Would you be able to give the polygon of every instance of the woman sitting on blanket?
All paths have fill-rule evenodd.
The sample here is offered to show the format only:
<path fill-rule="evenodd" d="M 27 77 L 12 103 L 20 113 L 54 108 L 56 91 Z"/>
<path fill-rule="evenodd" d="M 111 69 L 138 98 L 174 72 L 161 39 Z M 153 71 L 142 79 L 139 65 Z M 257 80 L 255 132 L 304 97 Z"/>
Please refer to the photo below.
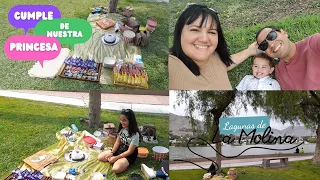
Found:
<path fill-rule="evenodd" d="M 109 162 L 113 164 L 112 171 L 117 174 L 123 172 L 137 159 L 139 142 L 139 135 L 140 135 L 139 131 L 134 112 L 130 109 L 123 109 L 120 114 L 120 121 L 118 135 L 115 143 L 112 149 L 101 153 L 97 156 L 99 161 Z"/>

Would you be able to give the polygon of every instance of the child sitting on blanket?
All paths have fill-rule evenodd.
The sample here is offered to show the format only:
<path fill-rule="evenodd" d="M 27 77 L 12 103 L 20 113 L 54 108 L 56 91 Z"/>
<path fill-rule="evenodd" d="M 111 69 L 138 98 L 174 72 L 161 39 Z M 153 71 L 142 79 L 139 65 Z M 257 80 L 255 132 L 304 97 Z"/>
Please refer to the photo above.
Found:
<path fill-rule="evenodd" d="M 98 160 L 100 161 L 109 162 L 113 164 L 112 171 L 117 174 L 123 172 L 137 159 L 138 153 L 139 139 L 140 135 L 137 123 L 134 112 L 130 109 L 123 109 L 120 114 L 120 122 L 118 130 L 118 135 L 115 143 L 111 151 L 110 150 L 103 152 L 98 155 Z"/>
<path fill-rule="evenodd" d="M 280 86 L 278 82 L 270 77 L 269 75 L 274 71 L 274 62 L 273 58 L 270 57 L 263 53 L 255 56 L 253 61 L 252 70 L 252 74 L 254 75 L 246 75 L 240 82 L 236 88 L 238 90 L 280 90 Z"/>

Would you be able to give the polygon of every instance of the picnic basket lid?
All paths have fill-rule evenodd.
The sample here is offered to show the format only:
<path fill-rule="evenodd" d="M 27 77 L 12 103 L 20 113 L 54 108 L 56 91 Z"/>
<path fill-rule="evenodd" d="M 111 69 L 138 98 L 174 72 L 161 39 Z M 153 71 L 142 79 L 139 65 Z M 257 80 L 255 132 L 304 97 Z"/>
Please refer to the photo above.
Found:
<path fill-rule="evenodd" d="M 93 137 L 89 136 L 84 136 L 83 139 L 84 142 L 88 144 L 92 144 L 96 143 L 96 141 Z"/>
<path fill-rule="evenodd" d="M 149 150 L 147 148 L 143 147 L 138 147 L 138 156 L 141 157 L 147 157 L 149 153 Z"/>

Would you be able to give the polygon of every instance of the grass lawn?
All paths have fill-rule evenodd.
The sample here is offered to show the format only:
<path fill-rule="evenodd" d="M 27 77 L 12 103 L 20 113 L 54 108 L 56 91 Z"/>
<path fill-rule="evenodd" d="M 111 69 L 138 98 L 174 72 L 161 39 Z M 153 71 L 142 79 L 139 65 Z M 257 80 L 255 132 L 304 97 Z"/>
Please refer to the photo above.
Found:
<path fill-rule="evenodd" d="M 280 169 L 265 169 L 258 167 L 237 167 L 238 175 L 239 173 L 237 180 L 258 180 L 256 179 L 263 180 L 300 180 L 304 179 L 313 180 L 320 179 L 320 172 L 319 174 L 320 165 L 313 165 L 310 159 L 301 161 L 289 162 L 289 167 Z M 179 179 L 190 180 L 201 179 L 206 172 L 203 170 L 180 170 L 176 171 L 170 171 L 170 179 Z M 228 168 L 223 169 L 223 173 L 227 175 Z M 245 170 L 247 174 L 241 174 L 241 170 Z"/>
<path fill-rule="evenodd" d="M 127 0 L 118 0 L 118 8 L 122 8 L 128 6 L 134 7 L 135 16 L 141 24 L 145 24 L 148 17 L 154 17 L 158 22 L 157 29 L 150 35 L 150 44 L 146 47 L 142 49 L 142 55 L 149 79 L 149 89 L 157 89 L 166 90 L 168 86 L 167 59 L 168 51 L 168 23 L 169 19 L 168 10 L 168 3 L 162 3 Z M 32 78 L 27 74 L 28 70 L 32 67 L 35 61 L 12 61 L 5 56 L 4 51 L 0 51 L 0 65 L 2 68 L 0 72 L 0 89 L 30 89 L 53 90 L 77 90 L 100 89 L 129 89 L 124 87 L 111 85 L 102 85 L 95 83 L 71 80 L 58 77 L 52 80 L 41 79 L 37 78 Z M 16 29 L 7 21 L 7 14 L 11 7 L 20 4 L 52 4 L 58 8 L 61 11 L 62 17 L 67 18 L 73 17 L 87 19 L 91 7 L 108 6 L 108 0 L 97 0 L 93 1 L 81 0 L 57 0 L 53 1 L 43 0 L 2 0 L 0 10 L 1 34 L 0 38 L 1 47 L 3 47 L 5 42 L 10 36 L 19 35 L 23 35 L 23 29 Z M 28 34 L 33 35 L 33 29 L 31 29 Z"/>
<path fill-rule="evenodd" d="M 175 24 L 178 17 L 182 12 L 188 2 L 205 4 L 211 7 L 217 11 L 231 54 L 236 53 L 247 48 L 251 43 L 255 41 L 255 35 L 258 30 L 264 26 L 270 25 L 274 25 L 284 29 L 289 35 L 289 39 L 294 42 L 301 40 L 311 35 L 319 32 L 320 26 L 320 4 L 318 0 L 238 0 L 218 0 L 214 1 L 206 0 L 170 0 L 169 6 L 170 18 L 170 27 L 169 48 L 172 46 L 173 34 Z M 229 77 L 232 87 L 236 87 L 239 82 L 245 75 L 252 74 L 251 67 L 252 63 L 251 58 L 229 72 Z"/>
<path fill-rule="evenodd" d="M 82 117 L 87 117 L 88 109 L 84 108 L 65 105 L 61 105 L 34 101 L 10 98 L 0 97 L 0 130 L 1 134 L 0 139 L 0 179 L 4 178 L 4 176 L 21 164 L 23 159 L 57 142 L 56 133 L 65 127 L 75 123 L 80 130 L 84 130 L 85 128 L 80 124 L 79 119 Z M 168 116 L 164 115 L 157 115 L 138 113 L 136 115 L 139 127 L 145 124 L 152 124 L 156 126 L 160 146 L 168 147 L 169 142 Z M 160 163 L 152 159 L 152 145 L 142 142 L 141 141 L 140 146 L 147 147 L 150 153 L 146 159 L 138 159 L 126 172 L 116 176 L 113 174 L 108 175 L 108 178 L 113 179 L 127 179 L 131 173 L 135 173 L 142 174 L 140 170 L 140 164 L 145 163 L 150 167 L 157 169 L 160 167 Z M 101 122 L 113 122 L 118 127 L 119 112 L 103 110 L 101 114 Z M 86 129 L 86 130 L 91 132 L 94 130 Z"/>

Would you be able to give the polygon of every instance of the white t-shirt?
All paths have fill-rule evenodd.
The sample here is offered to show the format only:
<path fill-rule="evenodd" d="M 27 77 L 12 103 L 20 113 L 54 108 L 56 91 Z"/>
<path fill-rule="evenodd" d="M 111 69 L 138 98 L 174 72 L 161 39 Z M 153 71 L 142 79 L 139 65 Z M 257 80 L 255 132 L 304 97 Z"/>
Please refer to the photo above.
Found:
<path fill-rule="evenodd" d="M 268 76 L 266 76 L 262 78 L 257 78 L 252 75 L 246 75 L 240 82 L 236 88 L 238 90 L 281 90 L 279 83 L 274 79 L 273 79 Z"/>
<path fill-rule="evenodd" d="M 128 145 L 132 144 L 138 147 L 139 145 L 139 135 L 138 131 L 134 136 L 133 134 L 130 138 L 128 131 L 128 129 L 126 128 L 122 128 L 119 133 L 119 135 L 121 143 L 127 146 L 130 146 Z"/>

